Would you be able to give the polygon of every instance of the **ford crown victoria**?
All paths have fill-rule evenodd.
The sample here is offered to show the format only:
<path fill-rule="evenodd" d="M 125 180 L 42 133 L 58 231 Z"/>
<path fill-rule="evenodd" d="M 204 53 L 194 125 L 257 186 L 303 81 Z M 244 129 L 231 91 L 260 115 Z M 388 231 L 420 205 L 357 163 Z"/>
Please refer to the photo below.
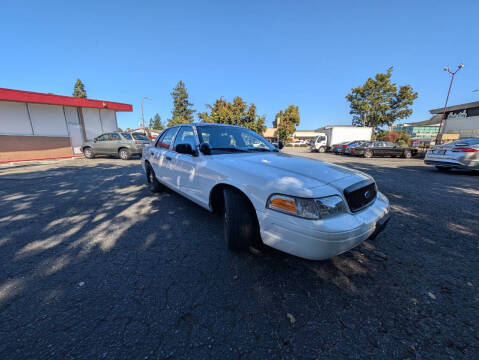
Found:
<path fill-rule="evenodd" d="M 220 213 L 224 218 L 224 234 L 227 246 L 233 250 L 257 248 L 264 244 L 282 251 L 304 258 L 316 260 L 326 259 L 349 250 L 368 238 L 375 237 L 385 226 L 389 218 L 389 200 L 378 190 L 374 179 L 363 173 L 339 166 L 311 159 L 284 154 L 255 132 L 238 126 L 200 123 L 175 126 L 164 130 L 153 144 L 145 147 L 143 152 L 142 163 L 150 189 L 154 192 L 160 191 L 164 185 L 212 212 Z"/>

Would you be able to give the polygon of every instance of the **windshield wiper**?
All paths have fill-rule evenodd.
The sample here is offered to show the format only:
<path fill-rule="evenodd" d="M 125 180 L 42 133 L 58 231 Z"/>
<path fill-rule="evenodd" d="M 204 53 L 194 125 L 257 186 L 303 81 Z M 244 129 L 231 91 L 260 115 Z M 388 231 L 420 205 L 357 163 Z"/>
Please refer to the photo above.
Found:
<path fill-rule="evenodd" d="M 210 149 L 213 150 L 228 151 L 233 152 L 246 152 L 246 150 L 241 149 L 234 147 L 215 147 Z"/>

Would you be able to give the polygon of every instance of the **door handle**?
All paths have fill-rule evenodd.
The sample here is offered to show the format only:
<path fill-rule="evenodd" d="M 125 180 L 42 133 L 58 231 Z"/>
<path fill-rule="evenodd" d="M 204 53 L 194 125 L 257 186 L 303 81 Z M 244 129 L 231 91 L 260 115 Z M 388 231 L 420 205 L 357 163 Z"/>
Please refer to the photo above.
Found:
<path fill-rule="evenodd" d="M 171 157 L 167 156 L 166 155 L 166 160 L 170 161 L 173 159 Z"/>

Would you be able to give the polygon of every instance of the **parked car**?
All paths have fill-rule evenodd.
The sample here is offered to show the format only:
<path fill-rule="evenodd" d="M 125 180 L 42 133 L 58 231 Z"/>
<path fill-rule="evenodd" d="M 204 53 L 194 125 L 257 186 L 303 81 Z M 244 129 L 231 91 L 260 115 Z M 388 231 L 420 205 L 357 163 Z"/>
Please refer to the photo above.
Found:
<path fill-rule="evenodd" d="M 445 171 L 453 169 L 458 169 L 479 170 L 479 138 L 468 138 L 445 144 L 436 146 L 427 152 L 424 160 L 426 164 L 433 165 L 439 170 Z"/>
<path fill-rule="evenodd" d="M 343 149 L 343 154 L 347 155 L 351 155 L 352 153 L 352 149 L 357 147 L 360 146 L 365 146 L 371 142 L 372 141 L 354 141 L 350 143 L 344 148 Z"/>
<path fill-rule="evenodd" d="M 383 141 L 373 141 L 351 149 L 351 155 L 362 156 L 368 158 L 375 156 L 382 157 L 388 156 L 393 157 L 397 157 L 410 158 L 417 153 L 417 149 L 412 149 L 408 147 L 403 147 L 395 144 L 391 142 Z"/>
<path fill-rule="evenodd" d="M 141 155 L 145 145 L 151 144 L 151 141 L 145 136 L 141 134 L 135 133 L 132 134 L 124 132 L 111 132 L 109 133 L 105 133 L 92 140 L 84 142 L 82 145 L 82 150 L 85 156 L 90 159 L 94 158 L 97 155 L 116 155 L 124 160 L 128 160 L 133 155 Z"/>
<path fill-rule="evenodd" d="M 343 153 L 345 149 L 351 142 L 352 141 L 347 141 L 349 142 L 345 142 L 335 145 L 332 150 L 333 152 L 334 153 L 338 155 Z"/>
<path fill-rule="evenodd" d="M 280 152 L 265 139 L 251 130 L 236 126 L 204 123 L 173 126 L 165 130 L 152 145 L 146 146 L 143 151 L 142 164 L 151 191 L 156 192 L 166 186 L 212 212 L 223 214 L 225 242 L 231 250 L 239 250 L 266 245 L 303 258 L 319 260 L 329 258 L 349 250 L 368 238 L 375 237 L 385 226 L 389 218 L 389 201 L 377 188 L 374 178 L 355 170 L 307 158 L 294 156 Z M 262 146 L 251 146 L 259 141 Z"/>
<path fill-rule="evenodd" d="M 295 147 L 296 146 L 305 146 L 309 144 L 306 141 L 302 140 L 297 140 L 286 144 L 286 146 L 291 146 Z"/>

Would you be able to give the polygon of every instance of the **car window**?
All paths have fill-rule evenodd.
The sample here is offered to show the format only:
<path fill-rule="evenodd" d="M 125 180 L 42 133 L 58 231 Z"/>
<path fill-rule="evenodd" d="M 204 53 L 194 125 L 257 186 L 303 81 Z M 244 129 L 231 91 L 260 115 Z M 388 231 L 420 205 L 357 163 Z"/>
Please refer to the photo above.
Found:
<path fill-rule="evenodd" d="M 146 136 L 144 134 L 136 133 L 132 133 L 132 135 L 133 139 L 143 141 L 149 141 L 150 139 Z"/>
<path fill-rule="evenodd" d="M 192 127 L 188 126 L 183 126 L 179 131 L 175 139 L 174 145 L 174 149 L 175 151 L 177 145 L 180 144 L 190 144 L 193 150 L 194 148 L 195 150 L 194 132 Z"/>
<path fill-rule="evenodd" d="M 213 150 L 212 154 L 224 153 L 224 151 L 231 152 L 260 151 L 276 151 L 275 147 L 271 145 L 268 141 L 258 134 L 251 130 L 236 126 L 198 126 L 197 129 L 200 143 L 208 143 Z"/>
<path fill-rule="evenodd" d="M 132 140 L 132 137 L 130 133 L 124 133 L 124 132 L 120 134 L 127 140 Z"/>
<path fill-rule="evenodd" d="M 158 142 L 157 141 L 156 147 L 160 147 L 162 148 L 169 149 L 172 142 L 174 136 L 178 129 L 179 128 L 175 127 L 173 128 L 167 129 L 162 135 Z"/>
<path fill-rule="evenodd" d="M 109 134 L 103 134 L 99 136 L 96 139 L 96 141 L 108 141 L 109 139 Z"/>
<path fill-rule="evenodd" d="M 384 142 L 384 146 L 389 147 L 394 147 L 394 144 L 391 142 Z"/>
<path fill-rule="evenodd" d="M 113 134 L 110 134 L 110 140 L 113 141 L 120 141 L 121 139 L 119 135 L 120 134 L 115 133 L 111 133 Z"/>

